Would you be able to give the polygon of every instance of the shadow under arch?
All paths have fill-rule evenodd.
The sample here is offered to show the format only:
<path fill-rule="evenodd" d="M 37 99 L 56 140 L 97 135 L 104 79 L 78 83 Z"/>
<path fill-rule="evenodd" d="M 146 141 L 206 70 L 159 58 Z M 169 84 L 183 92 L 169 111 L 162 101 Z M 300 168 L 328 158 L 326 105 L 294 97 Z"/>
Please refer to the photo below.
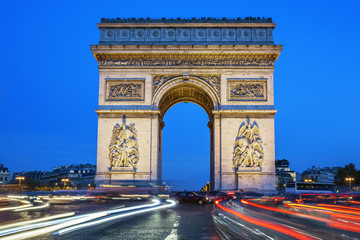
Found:
<path fill-rule="evenodd" d="M 205 110 L 211 120 L 213 110 L 218 109 L 219 103 L 219 98 L 217 94 L 211 86 L 200 78 L 195 76 L 187 76 L 186 78 L 183 76 L 179 76 L 168 80 L 161 86 L 157 90 L 154 95 L 153 100 L 153 106 L 160 110 L 160 114 L 161 118 L 163 118 L 167 110 L 171 108 L 174 105 L 181 102 L 192 102 L 197 104 Z"/>

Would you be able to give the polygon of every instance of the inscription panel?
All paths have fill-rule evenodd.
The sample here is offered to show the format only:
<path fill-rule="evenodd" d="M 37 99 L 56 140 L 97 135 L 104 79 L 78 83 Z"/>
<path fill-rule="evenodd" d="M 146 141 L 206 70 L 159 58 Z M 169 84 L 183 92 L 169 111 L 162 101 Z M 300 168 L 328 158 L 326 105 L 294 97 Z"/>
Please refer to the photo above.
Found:
<path fill-rule="evenodd" d="M 113 79 L 105 79 L 106 81 L 106 85 L 105 100 L 108 101 L 144 101 L 145 79 L 115 79 L 111 78 Z"/>
<path fill-rule="evenodd" d="M 267 99 L 267 79 L 228 79 L 228 101 L 266 101 Z"/>

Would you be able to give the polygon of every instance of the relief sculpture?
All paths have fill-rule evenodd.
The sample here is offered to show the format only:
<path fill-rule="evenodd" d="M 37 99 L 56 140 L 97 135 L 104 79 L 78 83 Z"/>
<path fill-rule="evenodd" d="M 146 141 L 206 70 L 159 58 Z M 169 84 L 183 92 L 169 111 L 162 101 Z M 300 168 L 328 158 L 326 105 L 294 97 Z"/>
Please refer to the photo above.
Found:
<path fill-rule="evenodd" d="M 229 93 L 229 100 L 260 100 L 266 100 L 267 96 L 266 95 L 266 81 L 253 81 L 249 82 L 245 81 L 240 82 L 238 81 L 229 81 L 228 89 Z"/>
<path fill-rule="evenodd" d="M 220 96 L 220 86 L 221 76 L 218 74 L 201 74 L 197 75 L 191 75 L 189 76 L 200 80 L 205 82 L 211 86 L 215 91 L 218 96 Z M 170 80 L 178 77 L 182 77 L 182 75 L 174 75 L 169 74 L 165 75 L 153 75 L 153 96 L 157 90 L 165 83 Z"/>
<path fill-rule="evenodd" d="M 127 84 L 115 84 L 110 86 L 108 98 L 110 99 L 112 98 L 131 97 L 142 97 L 142 93 L 141 84 L 137 84 L 129 83 Z"/>
<path fill-rule="evenodd" d="M 109 147 L 109 154 L 110 166 L 115 168 L 120 167 L 133 167 L 135 168 L 138 162 L 139 158 L 139 148 L 137 136 L 137 131 L 135 128 L 135 124 L 131 124 L 127 125 L 126 125 L 125 121 L 121 126 L 118 123 L 114 126 L 110 144 Z"/>
<path fill-rule="evenodd" d="M 233 154 L 233 164 L 235 169 L 244 168 L 252 168 L 261 167 L 262 165 L 264 152 L 263 151 L 263 143 L 259 133 L 259 128 L 255 120 L 252 125 L 248 119 L 247 123 L 243 122 L 240 126 L 235 142 Z"/>
<path fill-rule="evenodd" d="M 262 84 L 238 84 L 232 89 L 230 93 L 231 93 L 230 97 L 239 97 L 258 98 L 263 98 L 264 96 L 264 89 Z"/>
<path fill-rule="evenodd" d="M 142 81 L 134 81 L 128 82 L 130 81 L 116 80 L 107 80 L 107 87 L 106 100 L 143 100 L 144 98 L 144 82 Z"/>

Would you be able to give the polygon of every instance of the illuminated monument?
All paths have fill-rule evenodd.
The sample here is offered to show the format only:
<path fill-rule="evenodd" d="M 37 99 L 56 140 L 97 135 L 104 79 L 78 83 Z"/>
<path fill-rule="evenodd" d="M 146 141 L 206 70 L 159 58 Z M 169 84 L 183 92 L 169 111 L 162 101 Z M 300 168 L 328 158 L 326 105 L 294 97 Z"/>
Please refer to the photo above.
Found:
<path fill-rule="evenodd" d="M 273 32 L 275 25 L 271 19 L 250 18 L 242 19 L 216 19 L 210 18 L 194 19 L 116 19 L 102 19 L 98 26 L 100 30 L 100 40 L 98 45 L 92 45 L 91 50 L 98 62 L 99 72 L 99 90 L 98 129 L 97 180 L 113 182 L 119 180 L 139 180 L 162 181 L 162 130 L 164 126 L 163 118 L 169 108 L 180 102 L 192 102 L 201 106 L 209 116 L 210 143 L 210 170 L 211 186 L 215 189 L 275 190 L 275 162 L 274 129 L 274 97 L 273 80 L 274 64 L 282 49 L 281 45 L 274 45 Z"/>

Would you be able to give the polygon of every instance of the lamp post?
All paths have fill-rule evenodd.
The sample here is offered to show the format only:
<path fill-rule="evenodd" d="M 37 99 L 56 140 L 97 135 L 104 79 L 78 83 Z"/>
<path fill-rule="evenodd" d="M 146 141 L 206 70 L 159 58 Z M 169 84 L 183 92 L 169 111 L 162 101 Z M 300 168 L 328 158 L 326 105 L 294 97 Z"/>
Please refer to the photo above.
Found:
<path fill-rule="evenodd" d="M 21 187 L 21 180 L 25 180 L 25 177 L 21 176 L 19 176 L 15 178 L 19 181 L 19 185 L 20 191 L 22 190 Z"/>
<path fill-rule="evenodd" d="M 64 187 L 66 190 L 66 183 L 70 181 L 69 180 L 68 178 L 64 178 L 60 180 L 64 183 Z"/>
<path fill-rule="evenodd" d="M 351 181 L 354 181 L 354 178 L 350 177 L 345 178 L 345 179 L 348 183 L 349 181 L 350 188 L 350 192 L 351 190 Z"/>

